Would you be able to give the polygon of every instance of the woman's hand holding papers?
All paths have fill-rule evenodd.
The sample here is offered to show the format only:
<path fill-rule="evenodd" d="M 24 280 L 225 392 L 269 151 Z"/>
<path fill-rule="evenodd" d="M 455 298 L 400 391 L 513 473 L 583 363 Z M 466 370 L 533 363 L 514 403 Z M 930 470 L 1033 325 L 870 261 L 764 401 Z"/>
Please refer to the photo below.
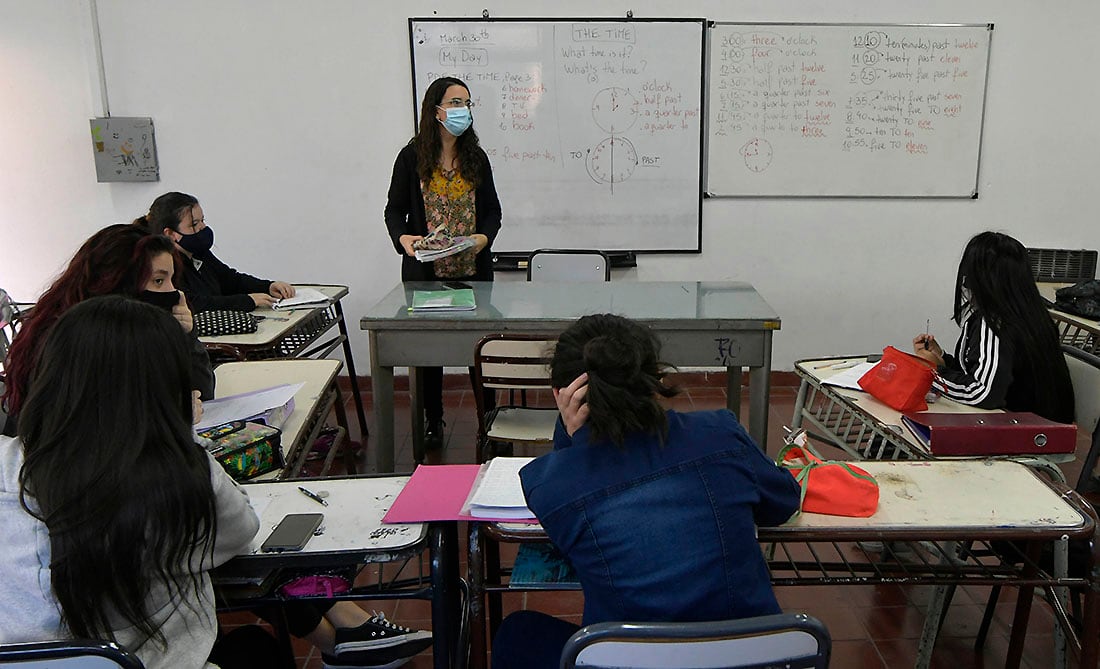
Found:
<path fill-rule="evenodd" d="M 295 288 L 291 284 L 281 281 L 275 281 L 270 284 L 269 290 L 269 294 L 275 298 L 280 299 L 290 298 L 295 296 L 296 292 Z"/>
<path fill-rule="evenodd" d="M 588 377 L 587 373 L 583 373 L 565 388 L 553 389 L 554 397 L 567 433 L 570 437 L 587 421 L 589 414 L 589 408 L 584 398 L 587 392 L 587 385 Z"/>
<path fill-rule="evenodd" d="M 250 293 L 249 296 L 252 300 L 256 308 L 270 308 L 277 302 L 276 298 L 269 294 L 259 293 Z"/>

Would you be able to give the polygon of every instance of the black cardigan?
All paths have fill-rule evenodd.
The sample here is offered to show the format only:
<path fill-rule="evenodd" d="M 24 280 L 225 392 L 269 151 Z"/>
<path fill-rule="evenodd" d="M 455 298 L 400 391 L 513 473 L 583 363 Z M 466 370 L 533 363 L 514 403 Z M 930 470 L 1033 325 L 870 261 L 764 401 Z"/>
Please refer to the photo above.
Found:
<path fill-rule="evenodd" d="M 417 170 L 417 154 L 414 144 L 408 144 L 400 151 L 395 161 L 385 209 L 385 220 L 394 248 L 402 257 L 402 281 L 425 281 L 436 280 L 433 263 L 423 263 L 407 255 L 399 240 L 402 235 L 428 235 L 425 209 L 420 179 Z M 475 190 L 476 224 L 476 233 L 485 235 L 489 242 L 476 257 L 476 270 L 472 280 L 489 281 L 493 279 L 492 262 L 490 249 L 501 225 L 501 207 L 496 191 L 488 158 L 482 150 L 481 155 L 483 161 L 481 182 Z"/>

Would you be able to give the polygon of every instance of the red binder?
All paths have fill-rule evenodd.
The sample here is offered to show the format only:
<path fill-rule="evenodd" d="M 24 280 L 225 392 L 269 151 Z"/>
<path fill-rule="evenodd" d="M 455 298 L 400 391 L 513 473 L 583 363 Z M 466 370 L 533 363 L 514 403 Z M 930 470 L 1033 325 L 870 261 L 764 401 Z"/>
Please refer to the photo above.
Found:
<path fill-rule="evenodd" d="M 923 444 L 931 454 L 938 456 L 976 456 L 1072 453 L 1076 446 L 1076 425 L 1057 423 L 1028 412 L 982 413 L 959 413 L 907 412 L 902 415 L 903 422 L 917 440 Z"/>

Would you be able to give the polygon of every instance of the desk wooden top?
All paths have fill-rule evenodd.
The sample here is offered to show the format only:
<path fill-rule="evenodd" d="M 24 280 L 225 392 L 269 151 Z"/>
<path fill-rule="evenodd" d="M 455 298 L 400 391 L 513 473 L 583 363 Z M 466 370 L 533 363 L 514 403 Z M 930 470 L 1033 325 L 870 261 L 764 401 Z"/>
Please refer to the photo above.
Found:
<path fill-rule="evenodd" d="M 294 396 L 295 408 L 282 427 L 282 442 L 284 453 L 293 452 L 292 446 L 300 439 L 307 422 L 325 391 L 333 381 L 342 366 L 342 361 L 325 359 L 279 359 L 271 360 L 226 363 L 216 367 L 216 397 L 225 397 L 286 384 L 305 384 Z"/>
<path fill-rule="evenodd" d="M 248 554 L 259 555 L 261 545 L 278 522 L 288 513 L 324 513 L 323 534 L 312 538 L 298 555 L 352 551 L 394 551 L 414 545 L 426 536 L 426 523 L 382 524 L 382 518 L 408 480 L 408 476 L 395 476 L 277 482 L 249 483 L 243 485 L 260 519 L 260 529 L 250 545 Z M 323 506 L 300 492 L 298 486 L 322 495 L 329 505 Z"/>
<path fill-rule="evenodd" d="M 246 347 L 257 347 L 270 346 L 298 327 L 301 323 L 327 307 L 327 305 L 312 307 L 304 307 L 299 309 L 275 310 L 268 308 L 257 308 L 251 313 L 255 316 L 264 318 L 258 322 L 257 332 L 251 334 L 210 337 L 199 337 L 204 344 L 223 344 Z M 339 300 L 349 292 L 347 286 L 331 285 L 295 284 L 295 288 L 308 287 L 316 289 L 334 301 Z"/>

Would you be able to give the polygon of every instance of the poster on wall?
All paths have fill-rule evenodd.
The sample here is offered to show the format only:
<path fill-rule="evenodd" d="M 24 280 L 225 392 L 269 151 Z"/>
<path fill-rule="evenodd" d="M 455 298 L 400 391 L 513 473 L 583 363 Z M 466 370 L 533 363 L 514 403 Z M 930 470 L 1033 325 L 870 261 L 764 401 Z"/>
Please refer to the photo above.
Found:
<path fill-rule="evenodd" d="M 159 172 L 152 119 L 148 117 L 108 117 L 91 119 L 90 124 L 94 157 L 98 182 L 146 182 L 159 180 Z"/>

